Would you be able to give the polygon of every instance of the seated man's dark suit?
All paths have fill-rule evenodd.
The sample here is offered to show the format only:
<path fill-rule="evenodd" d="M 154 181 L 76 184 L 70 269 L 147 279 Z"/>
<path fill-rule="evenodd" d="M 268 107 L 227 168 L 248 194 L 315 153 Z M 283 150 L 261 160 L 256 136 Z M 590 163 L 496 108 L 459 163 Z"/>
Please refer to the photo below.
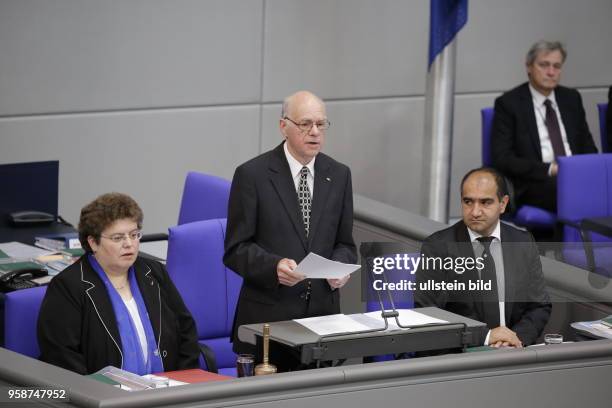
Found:
<path fill-rule="evenodd" d="M 310 300 L 306 300 L 307 279 L 292 287 L 280 285 L 277 276 L 277 264 L 283 258 L 294 259 L 298 264 L 310 251 L 337 262 L 356 263 L 356 248 L 352 237 L 353 211 L 351 174 L 348 167 L 321 153 L 317 154 L 314 166 L 314 184 L 310 230 L 307 238 L 294 183 L 282 144 L 277 147 L 237 167 L 233 180 L 230 195 L 224 263 L 244 278 L 235 314 L 232 338 L 235 352 L 253 352 L 249 346 L 237 340 L 237 330 L 240 325 L 284 320 L 339 313 L 340 308 L 338 291 L 331 288 L 325 279 L 312 279 Z"/>
<path fill-rule="evenodd" d="M 533 344 L 540 335 L 550 316 L 551 306 L 545 287 L 538 250 L 530 233 L 519 230 L 502 222 L 500 227 L 504 269 L 505 295 L 505 312 L 506 326 L 517 334 L 523 345 Z M 428 291 L 416 290 L 415 295 L 415 305 L 419 307 L 434 306 L 479 321 L 485 321 L 484 312 L 487 303 L 482 301 L 478 293 L 471 291 Z M 467 228 L 462 220 L 454 225 L 431 235 L 423 243 L 421 251 L 423 257 L 475 258 L 474 252 Z M 420 269 L 417 273 L 417 284 L 431 280 L 438 282 L 452 282 L 456 280 L 465 284 L 469 281 L 476 282 L 479 278 L 478 272 L 475 268 L 466 270 L 462 275 L 450 270 L 430 269 Z M 484 344 L 485 336 L 479 340 Z"/>
<path fill-rule="evenodd" d="M 548 175 L 550 163 L 543 163 L 540 141 L 532 97 L 528 84 L 525 83 L 505 93 L 496 99 L 491 146 L 493 166 L 512 181 L 515 191 L 517 205 L 530 204 L 556 212 L 556 178 Z M 587 124 L 580 94 L 576 90 L 557 85 L 554 91 L 572 155 L 598 152 Z"/>

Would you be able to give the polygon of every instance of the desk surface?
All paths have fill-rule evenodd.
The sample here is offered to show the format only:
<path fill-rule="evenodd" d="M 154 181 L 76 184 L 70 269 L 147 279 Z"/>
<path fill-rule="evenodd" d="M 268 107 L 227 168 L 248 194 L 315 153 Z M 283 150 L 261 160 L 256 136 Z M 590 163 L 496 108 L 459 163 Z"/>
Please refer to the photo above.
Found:
<path fill-rule="evenodd" d="M 0 385 L 15 386 L 33 386 L 68 389 L 70 400 L 69 406 L 121 408 L 182 406 L 199 407 L 223 406 L 242 407 L 279 407 L 330 406 L 345 408 L 379 404 L 383 400 L 388 407 L 412 405 L 417 406 L 452 406 L 457 408 L 485 406 L 494 400 L 499 408 L 517 408 L 517 389 L 521 390 L 519 398 L 529 398 L 528 406 L 609 406 L 609 380 L 612 376 L 612 341 L 599 340 L 595 341 L 483 353 L 469 353 L 359 365 L 354 365 L 212 382 L 129 393 L 72 372 L 0 348 Z M 555 393 L 541 392 L 542 389 L 554 389 Z M 457 394 L 470 397 L 457 399 Z"/>
<path fill-rule="evenodd" d="M 479 342 L 486 332 L 487 328 L 485 324 L 435 307 L 414 309 L 429 316 L 448 321 L 449 325 L 433 325 L 405 330 L 383 331 L 367 333 L 358 333 L 322 339 L 319 345 L 320 336 L 295 321 L 270 322 L 271 341 L 281 343 L 297 349 L 300 353 L 301 363 L 308 364 L 318 360 L 333 360 L 385 354 L 459 348 L 465 346 L 480 346 Z M 262 334 L 263 324 L 241 325 L 238 332 L 239 339 L 244 342 L 256 345 Z M 467 331 L 464 336 L 464 326 Z"/>

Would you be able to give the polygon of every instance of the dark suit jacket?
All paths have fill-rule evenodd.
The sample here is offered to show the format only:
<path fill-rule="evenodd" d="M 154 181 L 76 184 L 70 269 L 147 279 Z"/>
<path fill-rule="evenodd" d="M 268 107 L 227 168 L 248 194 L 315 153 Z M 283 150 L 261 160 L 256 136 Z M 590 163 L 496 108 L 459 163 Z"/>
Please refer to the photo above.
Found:
<path fill-rule="evenodd" d="M 533 344 L 541 333 L 549 318 L 552 308 L 545 287 L 538 250 L 530 233 L 519 230 L 501 222 L 501 237 L 504 268 L 505 296 L 505 312 L 506 326 L 516 332 L 524 345 Z M 415 306 L 434 306 L 480 321 L 484 318 L 483 310 L 486 306 L 473 291 L 437 291 L 417 290 L 415 294 Z M 431 235 L 423 243 L 421 252 L 424 257 L 474 258 L 475 256 L 466 226 L 462 220 L 454 225 Z M 461 274 L 449 271 L 432 268 L 418 270 L 416 279 L 418 285 L 429 280 L 451 282 L 455 280 L 465 283 L 478 280 L 478 272 L 474 267 Z M 480 340 L 484 343 L 485 337 Z"/>
<path fill-rule="evenodd" d="M 307 282 L 303 281 L 292 287 L 279 285 L 276 269 L 278 262 L 283 258 L 294 259 L 298 264 L 310 251 L 329 259 L 350 263 L 356 263 L 356 250 L 352 235 L 353 213 L 351 176 L 348 167 L 321 153 L 316 156 L 314 176 L 314 190 L 311 213 L 310 234 L 306 236 L 294 183 L 290 173 L 290 169 L 282 145 L 243 164 L 236 169 L 230 193 L 224 260 L 225 265 L 244 277 L 235 316 L 233 335 L 234 349 L 239 351 L 241 346 L 237 341 L 237 329 L 240 325 L 283 320 L 336 313 L 340 313 L 338 290 L 332 290 L 325 279 L 312 279 L 311 299 L 307 311 L 305 300 L 300 297 L 305 293 Z"/>
<path fill-rule="evenodd" d="M 516 193 L 519 197 L 526 189 L 526 185 L 533 181 L 543 181 L 547 179 L 549 164 L 542 162 L 541 148 L 532 98 L 527 82 L 499 96 L 495 102 L 495 111 L 491 144 L 493 165 L 513 182 Z M 587 124 L 580 94 L 574 89 L 558 86 L 555 90 L 555 96 L 561 115 L 571 150 L 573 155 L 577 154 L 596 153 L 597 151 Z"/>
<path fill-rule="evenodd" d="M 112 304 L 104 284 L 90 264 L 85 255 L 79 260 L 51 280 L 41 307 L 38 322 L 38 341 L 41 352 L 40 360 L 83 374 L 90 374 L 110 365 L 122 368 L 121 341 Z M 158 348 L 161 353 L 164 370 L 168 371 L 199 367 L 199 350 L 195 323 L 163 266 L 157 262 L 138 257 L 134 265 L 137 281 L 148 312 Z"/>

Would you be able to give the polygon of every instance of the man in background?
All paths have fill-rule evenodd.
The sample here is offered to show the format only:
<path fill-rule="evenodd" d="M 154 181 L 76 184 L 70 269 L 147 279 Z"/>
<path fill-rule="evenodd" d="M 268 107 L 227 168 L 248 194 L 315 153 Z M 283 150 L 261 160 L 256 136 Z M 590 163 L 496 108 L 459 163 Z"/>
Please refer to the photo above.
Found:
<path fill-rule="evenodd" d="M 581 97 L 578 91 L 559 85 L 562 70 L 567 54 L 561 43 L 557 42 L 539 41 L 532 46 L 526 56 L 527 82 L 505 93 L 496 99 L 491 145 L 493 166 L 513 182 L 517 205 L 530 204 L 556 213 L 556 178 L 558 169 L 557 157 L 598 152 L 596 148 L 587 124 Z"/>

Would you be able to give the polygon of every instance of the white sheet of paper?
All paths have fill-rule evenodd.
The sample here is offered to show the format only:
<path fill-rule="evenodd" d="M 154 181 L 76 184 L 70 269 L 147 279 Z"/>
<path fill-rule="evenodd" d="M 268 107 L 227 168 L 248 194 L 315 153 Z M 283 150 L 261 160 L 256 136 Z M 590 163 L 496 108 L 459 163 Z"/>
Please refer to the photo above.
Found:
<path fill-rule="evenodd" d="M 44 256 L 52 254 L 57 252 L 50 251 L 33 246 L 24 244 L 19 242 L 7 242 L 5 243 L 0 243 L 0 250 L 7 254 L 11 258 L 23 259 L 36 258 L 40 256 Z"/>
<path fill-rule="evenodd" d="M 319 335 L 325 335 L 337 333 L 356 332 L 370 329 L 370 327 L 358 322 L 350 317 L 343 314 L 332 315 L 315 317 L 293 320 Z"/>
<path fill-rule="evenodd" d="M 586 321 L 582 322 L 575 322 L 571 323 L 571 327 L 573 327 L 577 329 L 586 331 L 598 336 L 605 338 L 612 339 L 612 328 L 609 327 L 603 324 L 599 321 Z"/>
<path fill-rule="evenodd" d="M 327 279 L 338 279 L 350 274 L 360 269 L 361 265 L 351 264 L 347 264 L 327 259 L 311 252 L 297 265 L 295 271 L 304 275 L 309 278 L 318 279 L 316 278 Z"/>
<path fill-rule="evenodd" d="M 399 313 L 399 320 L 401 325 L 406 326 L 410 326 L 432 324 L 439 324 L 448 323 L 448 321 L 434 318 L 411 309 L 396 309 Z M 381 311 L 376 311 L 372 312 L 366 313 L 364 315 L 373 318 L 379 321 L 382 327 L 384 327 L 384 320 L 381 315 Z M 395 319 L 393 318 L 388 319 L 389 326 L 389 330 L 396 330 L 400 328 L 395 323 Z"/>

